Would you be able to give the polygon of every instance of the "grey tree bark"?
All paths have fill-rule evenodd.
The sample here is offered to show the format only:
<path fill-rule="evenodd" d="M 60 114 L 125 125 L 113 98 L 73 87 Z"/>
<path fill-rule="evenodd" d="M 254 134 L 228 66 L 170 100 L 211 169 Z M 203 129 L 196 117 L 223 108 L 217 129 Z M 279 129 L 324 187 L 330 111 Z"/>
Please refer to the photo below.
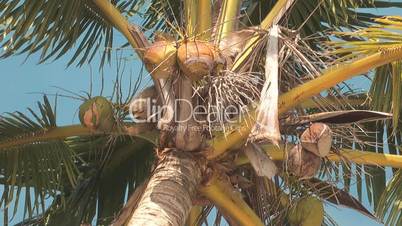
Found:
<path fill-rule="evenodd" d="M 137 207 L 128 223 L 129 226 L 183 226 L 192 207 L 192 199 L 195 195 L 197 186 L 201 181 L 201 177 L 203 165 L 191 155 L 189 153 L 172 150 L 168 150 L 160 160 Z"/>

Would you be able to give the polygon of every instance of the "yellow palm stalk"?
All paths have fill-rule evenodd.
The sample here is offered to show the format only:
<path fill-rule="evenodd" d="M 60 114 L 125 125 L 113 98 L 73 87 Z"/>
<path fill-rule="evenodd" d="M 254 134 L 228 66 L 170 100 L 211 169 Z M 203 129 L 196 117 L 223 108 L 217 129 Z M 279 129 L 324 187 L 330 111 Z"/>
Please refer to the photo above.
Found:
<path fill-rule="evenodd" d="M 240 0 L 224 0 L 222 3 L 221 10 L 217 23 L 217 27 L 215 37 L 216 42 L 218 42 L 222 39 L 228 34 L 235 29 L 236 20 L 241 2 Z"/>
<path fill-rule="evenodd" d="M 346 160 L 352 162 L 356 164 L 369 165 L 388 167 L 398 168 L 402 168 L 402 156 L 398 155 L 387 154 L 370 152 L 366 151 L 347 149 L 342 149 L 339 154 L 330 153 L 327 157 L 330 161 L 339 162 Z M 271 158 L 275 161 L 281 161 L 285 159 L 285 147 L 281 146 L 279 148 L 273 145 L 264 145 L 262 147 Z M 241 155 L 235 160 L 235 164 L 238 165 L 248 164 L 250 162 L 245 155 Z"/>
<path fill-rule="evenodd" d="M 198 34 L 200 39 L 203 40 L 208 41 L 211 36 L 212 30 L 212 9 L 211 0 L 199 0 L 197 13 L 197 17 L 201 19 L 198 20 L 197 30 L 197 34 Z"/>
<path fill-rule="evenodd" d="M 196 34 L 197 28 L 197 16 L 198 0 L 185 0 L 184 3 L 185 15 L 186 27 L 186 31 L 188 36 L 191 37 Z"/>
<path fill-rule="evenodd" d="M 93 2 L 100 10 L 109 22 L 117 29 L 123 34 L 133 48 L 134 48 L 141 59 L 143 58 L 144 43 L 141 43 L 142 39 L 141 38 L 137 39 L 133 37 L 132 33 L 130 31 L 130 25 L 126 18 L 123 17 L 123 16 L 115 6 L 108 0 L 93 0 Z"/>
<path fill-rule="evenodd" d="M 273 8 L 261 23 L 260 28 L 264 30 L 268 30 L 272 25 L 277 24 L 286 12 L 291 6 L 293 4 L 294 0 L 279 0 L 275 5 Z M 254 48 L 257 44 L 260 38 L 259 36 L 255 36 L 249 40 L 245 46 L 243 53 L 239 55 L 239 56 L 236 60 L 232 68 L 233 72 L 237 70 L 246 62 L 248 58 L 254 50 Z"/>
<path fill-rule="evenodd" d="M 242 226 L 261 226 L 263 225 L 260 219 L 242 198 L 240 193 L 233 188 L 230 183 L 227 182 L 221 178 L 215 173 L 205 186 L 200 187 L 199 191 L 206 197 L 216 205 L 219 209 L 223 209 L 223 213 L 224 212 L 229 215 L 230 218 L 235 220 Z"/>
<path fill-rule="evenodd" d="M 92 131 L 88 128 L 84 126 L 80 125 L 61 126 L 61 127 L 52 128 L 45 130 L 41 130 L 33 134 L 27 134 L 26 136 L 8 140 L 0 142 L 0 151 L 3 150 L 14 147 L 39 142 L 64 139 L 70 137 L 79 136 L 83 136 L 102 135 L 109 134 L 126 135 L 133 136 L 145 139 L 156 145 L 158 137 L 159 132 L 155 130 L 151 124 L 146 123 L 142 124 L 126 124 L 123 129 L 116 129 L 112 131 L 108 132 L 96 131 Z"/>
<path fill-rule="evenodd" d="M 200 206 L 193 206 L 191 210 L 188 218 L 187 221 L 186 225 L 189 226 L 195 226 L 199 225 L 198 223 L 200 216 L 202 213 L 202 207 Z"/>

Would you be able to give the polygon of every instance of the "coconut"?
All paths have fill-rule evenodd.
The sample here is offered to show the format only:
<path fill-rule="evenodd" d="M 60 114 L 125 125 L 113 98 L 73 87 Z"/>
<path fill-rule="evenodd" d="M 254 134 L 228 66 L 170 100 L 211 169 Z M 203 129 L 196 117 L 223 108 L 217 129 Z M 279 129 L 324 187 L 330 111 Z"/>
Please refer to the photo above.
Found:
<path fill-rule="evenodd" d="M 329 154 L 332 144 L 332 132 L 328 125 L 321 123 L 313 123 L 309 128 L 304 131 L 300 138 L 302 147 L 318 156 L 323 157 L 327 156 Z"/>
<path fill-rule="evenodd" d="M 291 226 L 296 226 L 321 226 L 324 218 L 324 210 L 323 203 L 318 199 L 314 197 L 306 197 L 299 200 L 296 205 L 291 208 L 288 214 L 288 220 Z"/>
<path fill-rule="evenodd" d="M 103 97 L 99 96 L 90 99 L 85 102 L 80 106 L 79 111 L 79 116 L 81 124 L 93 131 L 102 131 L 107 132 L 112 130 L 115 122 L 114 118 L 113 107 L 110 101 Z"/>
<path fill-rule="evenodd" d="M 189 41 L 183 43 L 178 49 L 177 58 L 180 68 L 184 73 L 187 76 L 193 81 L 197 81 L 201 79 L 205 76 L 210 74 L 216 66 L 215 59 L 218 55 L 218 54 L 213 46 L 207 42 L 197 41 Z"/>
<path fill-rule="evenodd" d="M 145 51 L 144 58 L 144 62 L 147 69 L 155 78 L 164 79 L 168 78 L 175 70 L 176 60 L 176 54 L 177 50 L 174 42 L 169 41 L 165 40 L 160 40 L 155 42 Z"/>
<path fill-rule="evenodd" d="M 321 158 L 318 156 L 302 148 L 303 147 L 299 144 L 298 144 L 288 151 L 288 156 L 287 161 L 288 171 L 292 174 L 300 178 L 301 179 L 305 179 L 313 177 L 320 168 L 321 162 Z"/>

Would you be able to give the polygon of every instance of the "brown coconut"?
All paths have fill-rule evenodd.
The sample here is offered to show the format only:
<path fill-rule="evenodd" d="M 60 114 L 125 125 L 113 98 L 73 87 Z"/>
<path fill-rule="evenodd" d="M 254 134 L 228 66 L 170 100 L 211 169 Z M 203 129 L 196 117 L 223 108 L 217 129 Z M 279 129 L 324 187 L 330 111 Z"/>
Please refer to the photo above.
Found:
<path fill-rule="evenodd" d="M 311 126 L 304 131 L 300 138 L 302 147 L 308 151 L 320 157 L 324 157 L 328 155 L 330 151 L 332 144 L 332 132 L 329 126 L 323 123 L 312 123 Z"/>
<path fill-rule="evenodd" d="M 160 40 L 155 42 L 145 51 L 144 58 L 144 62 L 147 69 L 153 76 L 155 78 L 161 79 L 165 79 L 169 77 L 175 70 L 176 60 L 176 54 L 177 50 L 174 42 L 169 41 L 165 40 Z"/>
<path fill-rule="evenodd" d="M 318 156 L 302 148 L 303 147 L 299 144 L 298 144 L 288 151 L 288 155 L 287 162 L 288 172 L 300 178 L 301 179 L 306 179 L 314 177 L 314 176 L 320 168 L 321 162 L 321 158 Z"/>
<path fill-rule="evenodd" d="M 184 73 L 187 76 L 193 81 L 197 81 L 201 79 L 212 72 L 215 66 L 215 57 L 217 54 L 215 49 L 212 45 L 207 42 L 199 41 L 189 41 L 183 43 L 178 49 L 177 58 L 180 68 Z"/>

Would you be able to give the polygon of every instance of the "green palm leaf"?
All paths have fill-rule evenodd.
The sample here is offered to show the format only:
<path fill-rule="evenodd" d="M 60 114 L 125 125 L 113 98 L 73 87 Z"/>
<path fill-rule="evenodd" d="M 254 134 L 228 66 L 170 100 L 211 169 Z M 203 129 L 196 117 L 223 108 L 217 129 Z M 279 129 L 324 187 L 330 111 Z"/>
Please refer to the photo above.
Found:
<path fill-rule="evenodd" d="M 56 225 L 74 225 L 84 222 L 91 222 L 95 216 L 99 224 L 109 224 L 119 212 L 126 201 L 126 195 L 131 193 L 149 176 L 151 167 L 153 163 L 153 144 L 143 139 L 117 135 L 88 135 L 64 138 L 26 142 L 20 144 L 4 146 L 0 151 L 0 183 L 5 187 L 0 200 L 0 205 L 4 206 L 6 218 L 11 205 L 13 207 L 11 216 L 15 215 L 22 199 L 25 211 L 23 224 Z M 56 116 L 46 96 L 43 103 L 38 103 L 39 115 L 30 109 L 31 117 L 18 112 L 6 115 L 0 119 L 0 142 L 7 143 L 23 139 L 30 139 L 40 133 L 57 128 Z M 49 196 L 53 202 L 50 207 L 46 208 Z"/>
<path fill-rule="evenodd" d="M 363 27 L 368 26 L 371 19 L 379 16 L 377 15 L 369 13 L 357 12 L 353 9 L 360 8 L 368 8 L 381 7 L 385 8 L 396 7 L 402 7 L 401 2 L 390 2 L 370 0 L 342 0 L 338 1 L 328 0 L 315 0 L 311 1 L 297 1 L 288 15 L 288 26 L 293 29 L 301 29 L 303 36 L 314 34 L 318 32 L 322 32 L 330 28 L 333 29 L 337 29 L 341 27 Z M 248 6 L 247 17 L 243 19 L 243 23 L 249 23 L 252 25 L 258 25 L 261 19 L 271 10 L 275 3 L 275 1 L 252 0 L 244 2 Z M 304 26 L 300 28 L 301 24 Z"/>
<path fill-rule="evenodd" d="M 83 161 L 77 166 L 80 170 L 79 180 L 76 187 L 64 190 L 64 194 L 55 197 L 52 204 L 44 214 L 38 215 L 21 223 L 22 226 L 28 222 L 34 222 L 38 225 L 78 225 L 82 223 L 91 223 L 95 219 L 98 225 L 109 225 L 117 216 L 129 197 L 142 182 L 150 175 L 154 157 L 152 151 L 153 145 L 146 141 L 141 139 L 134 139 L 127 137 L 120 137 L 118 141 L 109 147 L 109 137 L 94 137 L 90 138 L 71 138 L 68 143 L 76 150 L 86 147 L 88 151 L 78 154 Z M 96 156 L 101 153 L 109 152 L 111 156 L 106 160 Z"/>
<path fill-rule="evenodd" d="M 1 178 L 0 183 L 4 185 L 4 190 L 0 204 L 6 206 L 6 211 L 10 203 L 14 202 L 14 210 L 13 214 L 15 214 L 18 208 L 18 201 L 23 192 L 26 200 L 33 200 L 33 204 L 25 205 L 26 216 L 31 217 L 36 210 L 36 214 L 44 211 L 44 203 L 47 196 L 54 196 L 66 187 L 71 187 L 75 185 L 77 178 L 78 171 L 74 163 L 74 153 L 64 141 L 54 140 L 45 142 L 36 142 L 4 149 L 0 149 L 0 172 Z M 37 132 L 56 127 L 56 118 L 48 99 L 44 96 L 44 103 L 38 103 L 39 115 L 30 109 L 31 118 L 19 112 L 7 114 L 0 118 L 0 141 L 7 141 L 18 140 Z M 16 193 L 13 188 L 17 188 Z"/>
<path fill-rule="evenodd" d="M 372 81 L 368 96 L 370 109 L 385 112 L 393 112 L 393 120 L 385 123 L 380 123 L 376 125 L 370 125 L 368 131 L 377 132 L 376 137 L 362 136 L 360 139 L 365 142 L 371 142 L 372 146 L 368 146 L 365 150 L 377 152 L 388 152 L 392 154 L 398 154 L 398 150 L 401 144 L 401 122 L 400 118 L 402 95 L 402 86 L 401 77 L 402 73 L 401 62 L 394 62 L 394 63 L 377 68 L 373 73 L 369 73 L 370 78 L 372 75 Z M 330 42 L 330 46 L 337 48 L 334 52 L 342 56 L 338 61 L 345 61 L 380 51 L 386 53 L 396 48 L 402 48 L 402 17 L 398 16 L 387 16 L 389 17 L 377 18 L 370 27 L 359 30 L 355 32 L 346 32 L 334 33 L 337 35 L 351 37 L 353 41 Z M 385 195 L 388 191 L 384 191 L 386 182 L 384 169 L 377 167 L 364 168 L 367 174 L 366 181 L 369 201 L 376 207 L 380 206 L 379 202 L 381 194 Z M 384 130 L 386 133 L 384 137 Z"/>
<path fill-rule="evenodd" d="M 72 0 L 68 1 L 48 0 L 28 0 L 24 1 L 14 0 L 2 0 L 0 3 L 0 24 L 6 23 L 6 27 L 0 30 L 0 35 L 5 36 L 4 40 L 1 43 L 2 47 L 6 49 L 2 56 L 7 57 L 14 54 L 25 53 L 31 54 L 40 51 L 41 61 L 42 62 L 51 58 L 57 59 L 67 53 L 72 49 L 76 50 L 68 64 L 76 62 L 79 66 L 91 61 L 99 51 L 102 55 L 101 64 L 102 65 L 111 58 L 111 49 L 113 45 L 113 28 L 94 4 L 91 0 Z M 112 3 L 125 15 L 132 14 L 145 3 L 142 1 L 112 0 Z"/>
<path fill-rule="evenodd" d="M 385 191 L 381 197 L 379 204 L 376 210 L 377 214 L 385 220 L 386 225 L 402 225 L 401 199 L 402 201 L 402 171 L 398 170 L 397 172 L 390 181 L 385 190 Z"/>
<path fill-rule="evenodd" d="M 398 16 L 390 16 L 386 17 L 374 19 L 376 23 L 367 28 L 361 29 L 355 32 L 335 32 L 342 38 L 349 37 L 355 40 L 351 41 L 333 41 L 329 43 L 329 46 L 336 49 L 332 52 L 341 56 L 337 62 L 341 62 L 346 61 L 380 51 L 384 54 L 398 48 L 402 48 L 402 17 Z M 401 62 L 394 62 L 394 63 L 380 67 L 374 71 L 372 83 L 369 93 L 370 103 L 372 110 L 376 110 L 380 111 L 393 113 L 393 123 L 388 125 L 396 134 L 391 133 L 387 136 L 397 135 L 401 133 L 397 130 L 401 123 L 399 119 L 401 109 L 402 93 L 401 79 L 402 71 Z"/>

